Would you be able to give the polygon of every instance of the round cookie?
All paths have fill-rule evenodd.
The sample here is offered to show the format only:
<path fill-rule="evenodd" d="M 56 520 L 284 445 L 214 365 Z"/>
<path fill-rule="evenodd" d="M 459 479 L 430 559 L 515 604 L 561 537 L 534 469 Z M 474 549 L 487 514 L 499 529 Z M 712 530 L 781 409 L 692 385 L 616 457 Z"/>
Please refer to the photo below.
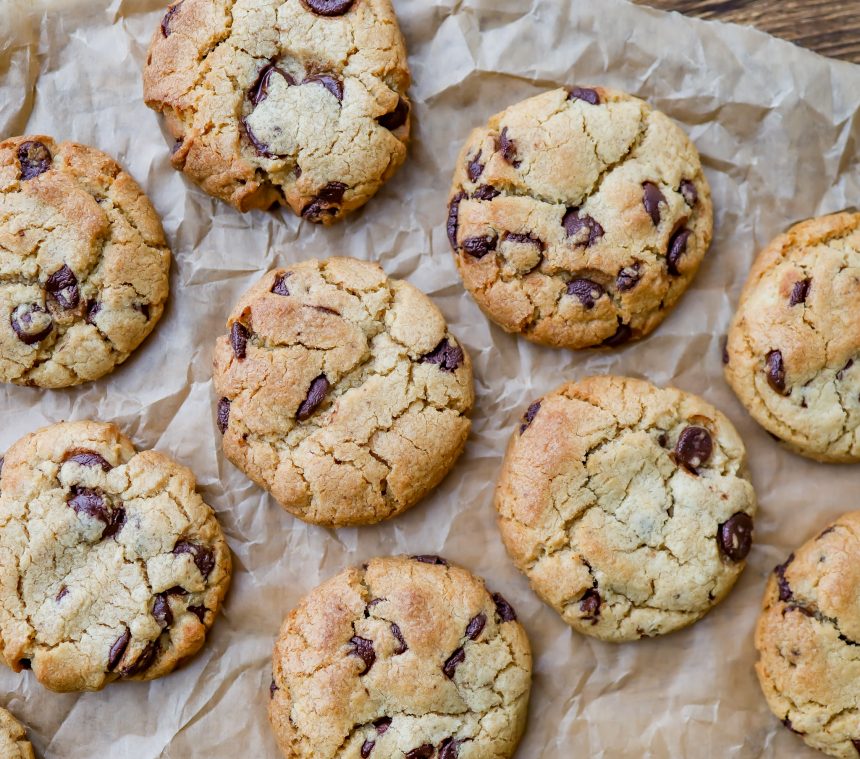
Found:
<path fill-rule="evenodd" d="M 753 266 L 727 336 L 725 376 L 737 395 L 757 422 L 799 454 L 825 462 L 860 462 L 860 323 L 856 317 L 860 309 L 860 213 L 842 213 L 802 222 L 777 238 L 760 253 Z"/>
<path fill-rule="evenodd" d="M 747 475 L 743 442 L 726 417 L 700 398 L 674 389 L 660 389 L 640 380 L 617 377 L 594 377 L 562 386 L 530 406 L 510 440 L 496 494 L 500 530 L 509 553 L 537 593 L 577 631 L 608 641 L 625 641 L 666 634 L 697 621 L 727 595 L 742 570 L 751 545 L 756 499 Z"/>
<path fill-rule="evenodd" d="M 171 163 L 210 194 L 243 211 L 283 204 L 311 222 L 330 224 L 366 203 L 404 162 L 410 130 L 411 106 L 406 94 L 410 81 L 404 41 L 390 0 L 261 0 L 249 3 L 184 0 L 171 5 L 153 36 L 144 76 L 144 97 L 149 106 L 165 115 L 166 125 L 174 140 Z"/>
<path fill-rule="evenodd" d="M 273 652 L 273 676 L 269 714 L 277 741 L 285 759 L 333 759 L 339 757 L 370 759 L 505 759 L 513 755 L 525 726 L 532 670 L 529 643 L 512 607 L 498 594 L 490 595 L 482 580 L 436 556 L 377 558 L 360 568 L 349 568 L 315 589 L 286 617 Z"/>
<path fill-rule="evenodd" d="M 860 599 L 860 511 L 844 515 L 789 556 L 784 563 L 776 567 L 768 582 L 754 639 L 759 656 L 756 669 L 762 690 L 773 713 L 810 746 L 834 757 L 856 759 L 860 754 Z"/>
<path fill-rule="evenodd" d="M 710 190 L 694 145 L 675 123 L 637 98 L 610 89 L 557 89 L 521 102 L 490 118 L 488 126 L 473 131 L 459 156 L 450 197 L 447 231 L 464 284 L 489 318 L 506 330 L 545 345 L 577 349 L 617 345 L 643 337 L 656 328 L 685 291 L 697 271 L 712 239 L 713 215 Z"/>
<path fill-rule="evenodd" d="M 148 680 L 163 676 L 200 649 L 228 588 L 231 572 L 231 556 L 214 512 L 200 498 L 192 472 L 156 451 L 138 452 L 114 425 L 83 421 L 56 424 L 27 435 L 6 451 L 0 485 L 0 655 L 13 670 L 32 669 L 37 680 L 54 691 L 96 690 L 117 679 Z"/>
<path fill-rule="evenodd" d="M 0 708 L 0 755 L 5 759 L 36 759 L 31 743 L 26 739 L 26 729 L 5 709 Z"/>
<path fill-rule="evenodd" d="M 0 142 L 0 353 L 0 381 L 50 388 L 66 387 L 102 377 L 124 362 L 149 334 L 161 316 L 168 293 L 170 254 L 157 213 L 138 185 L 112 158 L 93 148 L 70 142 L 57 143 L 47 136 L 14 137 Z"/>
<path fill-rule="evenodd" d="M 228 334 L 217 339 L 214 357 L 214 383 L 218 397 L 217 414 L 225 455 L 254 481 L 271 492 L 284 508 L 305 521 L 331 527 L 377 523 L 410 508 L 439 483 L 460 455 L 468 436 L 474 395 L 471 360 L 449 331 L 442 315 L 429 298 L 407 282 L 387 278 L 380 266 L 343 257 L 312 260 L 269 272 L 239 300 L 227 323 Z"/>

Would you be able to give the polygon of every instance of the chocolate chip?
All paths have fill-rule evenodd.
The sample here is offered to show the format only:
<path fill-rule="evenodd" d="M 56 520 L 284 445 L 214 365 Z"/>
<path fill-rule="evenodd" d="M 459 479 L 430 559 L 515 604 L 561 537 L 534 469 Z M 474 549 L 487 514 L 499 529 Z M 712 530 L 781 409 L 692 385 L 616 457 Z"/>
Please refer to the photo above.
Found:
<path fill-rule="evenodd" d="M 508 241 L 517 244 L 524 244 L 533 245 L 539 248 L 542 253 L 546 247 L 543 241 L 529 233 L 514 233 L 506 232 L 503 238 L 503 241 Z"/>
<path fill-rule="evenodd" d="M 678 268 L 681 257 L 686 253 L 688 241 L 692 233 L 687 228 L 682 228 L 675 233 L 670 240 L 667 255 L 667 268 L 670 275 L 675 276 L 680 276 L 680 271 Z"/>
<path fill-rule="evenodd" d="M 668 435 L 664 432 L 659 435 L 658 440 L 659 445 L 664 448 L 668 445 Z"/>
<path fill-rule="evenodd" d="M 145 320 L 148 321 L 150 317 L 150 305 L 146 303 L 139 304 L 135 303 L 137 304 L 133 304 L 133 308 L 144 316 Z"/>
<path fill-rule="evenodd" d="M 683 430 L 679 436 L 675 449 L 675 455 L 677 460 L 688 469 L 695 473 L 699 467 L 705 464 L 711 456 L 713 451 L 713 443 L 711 434 L 706 428 L 695 426 L 689 426 Z"/>
<path fill-rule="evenodd" d="M 67 505 L 71 507 L 76 513 L 83 514 L 102 521 L 106 526 L 110 520 L 108 512 L 109 508 L 99 490 L 77 486 L 72 486 L 70 495 L 67 500 Z"/>
<path fill-rule="evenodd" d="M 778 596 L 780 601 L 787 602 L 791 600 L 793 596 L 790 586 L 785 576 L 785 573 L 788 567 L 793 561 L 796 556 L 792 552 L 784 563 L 775 567 L 774 572 L 777 576 L 778 588 Z"/>
<path fill-rule="evenodd" d="M 444 566 L 450 566 L 447 560 L 439 556 L 433 555 L 415 555 L 410 558 L 416 561 L 433 565 Z"/>
<path fill-rule="evenodd" d="M 724 523 L 718 526 L 718 545 L 722 553 L 731 560 L 735 562 L 743 561 L 749 553 L 752 543 L 753 521 L 749 515 L 740 511 L 731 517 Z"/>
<path fill-rule="evenodd" d="M 292 272 L 286 272 L 283 274 L 277 275 L 271 290 L 272 293 L 285 297 L 290 296 L 290 293 L 286 281 L 292 274 Z"/>
<path fill-rule="evenodd" d="M 179 11 L 184 1 L 185 0 L 182 0 L 169 8 L 163 18 L 161 24 L 162 37 L 167 38 L 171 32 L 170 25 L 173 18 Z"/>
<path fill-rule="evenodd" d="M 459 217 L 459 206 L 462 200 L 466 198 L 466 194 L 461 190 L 450 200 L 446 229 L 450 245 L 456 253 L 457 247 L 457 240 Z"/>
<path fill-rule="evenodd" d="M 498 139 L 497 150 L 501 153 L 504 160 L 515 168 L 521 166 L 521 161 L 517 159 L 517 147 L 515 142 L 508 137 L 508 130 L 506 126 L 501 132 Z"/>
<path fill-rule="evenodd" d="M 782 355 L 779 350 L 772 350 L 766 356 L 767 380 L 772 389 L 781 394 L 785 394 L 786 386 L 786 374 Z"/>
<path fill-rule="evenodd" d="M 49 276 L 46 282 L 46 289 L 56 300 L 60 307 L 66 310 L 70 310 L 75 308 L 79 305 L 80 298 L 77 278 L 69 267 L 65 263 L 62 267 Z"/>
<path fill-rule="evenodd" d="M 566 212 L 562 220 L 562 225 L 566 232 L 568 238 L 577 238 L 575 244 L 579 246 L 590 247 L 597 243 L 604 234 L 604 229 L 594 218 L 588 215 L 584 215 L 580 216 L 580 209 L 576 208 L 570 208 Z"/>
<path fill-rule="evenodd" d="M 501 192 L 491 185 L 484 184 L 477 188 L 472 195 L 472 198 L 486 201 L 490 201 L 499 196 Z"/>
<path fill-rule="evenodd" d="M 218 401 L 217 414 L 217 426 L 222 435 L 225 434 L 228 428 L 229 422 L 231 403 L 230 399 L 223 397 Z"/>
<path fill-rule="evenodd" d="M 249 337 L 249 331 L 244 325 L 238 322 L 234 322 L 231 327 L 230 336 L 230 341 L 234 354 L 240 361 L 246 357 L 247 342 Z"/>
<path fill-rule="evenodd" d="M 601 100 L 598 92 L 594 89 L 577 87 L 572 87 L 569 91 L 568 100 L 580 100 L 595 106 L 600 104 Z"/>
<path fill-rule="evenodd" d="M 123 677 L 133 677 L 147 670 L 153 663 L 160 649 L 159 641 L 155 640 L 147 643 L 135 661 L 121 670 L 119 674 Z"/>
<path fill-rule="evenodd" d="M 303 84 L 320 84 L 327 90 L 341 103 L 343 99 L 344 87 L 344 82 L 329 74 L 321 73 L 323 74 L 315 74 L 308 77 L 304 80 Z"/>
<path fill-rule="evenodd" d="M 485 167 L 483 163 L 479 162 L 482 156 L 482 151 L 479 151 L 475 158 L 468 162 L 467 167 L 467 173 L 471 182 L 476 182 L 483 172 Z"/>
<path fill-rule="evenodd" d="M 530 405 L 523 417 L 523 421 L 520 427 L 520 435 L 530 426 L 541 407 L 542 400 L 538 400 Z"/>
<path fill-rule="evenodd" d="M 406 759 L 430 759 L 436 751 L 433 746 L 429 744 L 424 744 L 414 749 L 413 749 L 405 754 Z"/>
<path fill-rule="evenodd" d="M 687 205 L 691 208 L 695 206 L 698 200 L 698 192 L 694 183 L 690 180 L 684 179 L 680 185 L 680 191 Z"/>
<path fill-rule="evenodd" d="M 587 310 L 593 309 L 597 301 L 605 292 L 602 286 L 586 278 L 579 278 L 571 280 L 567 284 L 567 294 L 576 297 Z"/>
<path fill-rule="evenodd" d="M 811 284 L 811 279 L 807 278 L 807 279 L 799 281 L 793 286 L 790 296 L 789 303 L 792 307 L 799 304 L 805 303 L 808 295 Z"/>
<path fill-rule="evenodd" d="M 372 751 L 375 746 L 375 741 L 365 740 L 362 745 L 360 751 L 360 755 L 363 759 L 367 759 L 370 755 Z"/>
<path fill-rule="evenodd" d="M 831 525 L 820 533 L 816 538 L 816 540 L 820 540 L 827 535 L 835 531 L 835 525 Z"/>
<path fill-rule="evenodd" d="M 175 555 L 190 554 L 196 566 L 205 579 L 208 577 L 215 565 L 215 559 L 213 551 L 209 548 L 199 544 L 184 540 L 180 540 L 175 545 L 172 552 Z"/>
<path fill-rule="evenodd" d="M 634 288 L 639 282 L 642 276 L 640 270 L 641 264 L 637 262 L 620 270 L 616 279 L 616 290 L 623 292 L 628 291 Z"/>
<path fill-rule="evenodd" d="M 296 416 L 297 420 L 302 421 L 309 419 L 324 400 L 332 387 L 324 374 L 314 379 L 311 383 L 305 399 L 299 407 Z"/>
<path fill-rule="evenodd" d="M 270 700 L 274 698 L 274 696 L 275 692 L 279 690 L 279 689 L 276 684 L 274 679 L 271 680 L 269 691 L 270 689 Z"/>
<path fill-rule="evenodd" d="M 436 347 L 433 351 L 423 356 L 419 360 L 420 363 L 438 364 L 440 370 L 451 373 L 455 372 L 464 362 L 464 354 L 462 349 L 458 345 L 450 343 L 448 338 L 444 338 Z"/>
<path fill-rule="evenodd" d="M 198 606 L 188 606 L 187 610 L 192 613 L 197 617 L 201 624 L 203 624 L 207 610 L 206 606 L 200 605 Z"/>
<path fill-rule="evenodd" d="M 495 235 L 481 236 L 468 238 L 463 243 L 463 248 L 465 253 L 473 258 L 480 259 L 496 249 L 498 240 Z"/>
<path fill-rule="evenodd" d="M 53 328 L 53 319 L 45 309 L 35 304 L 20 304 L 12 312 L 10 319 L 11 326 L 20 341 L 27 345 L 32 345 L 41 341 L 51 333 Z"/>
<path fill-rule="evenodd" d="M 729 337 L 725 336 L 722 341 L 722 362 L 724 365 L 728 365 L 730 361 L 730 358 L 728 350 L 728 338 Z"/>
<path fill-rule="evenodd" d="M 60 589 L 55 598 L 55 602 L 60 602 L 63 598 L 67 596 L 69 593 L 67 586 L 63 585 Z"/>
<path fill-rule="evenodd" d="M 378 118 L 377 121 L 381 126 L 391 131 L 395 131 L 404 125 L 409 117 L 410 107 L 407 101 L 403 98 L 399 97 L 397 105 L 393 111 Z"/>
<path fill-rule="evenodd" d="M 632 330 L 629 325 L 625 324 L 621 321 L 621 317 L 618 317 L 618 327 L 615 334 L 604 340 L 600 345 L 607 347 L 617 347 L 624 344 L 630 340 L 632 336 Z"/>
<path fill-rule="evenodd" d="M 392 634 L 399 644 L 394 651 L 394 655 L 400 655 L 404 653 L 408 650 L 408 646 L 404 639 L 399 627 L 396 623 L 391 623 L 390 627 Z"/>
<path fill-rule="evenodd" d="M 356 0 L 302 0 L 302 4 L 309 10 L 320 16 L 329 17 L 344 15 L 351 9 Z"/>
<path fill-rule="evenodd" d="M 373 726 L 374 726 L 378 735 L 382 735 L 388 730 L 392 723 L 392 717 L 382 717 L 373 722 Z"/>
<path fill-rule="evenodd" d="M 476 640 L 481 634 L 485 627 L 487 619 L 485 614 L 481 613 L 472 618 L 467 626 L 465 634 L 471 640 Z"/>
<path fill-rule="evenodd" d="M 463 648 L 457 648 L 445 662 L 442 667 L 442 670 L 446 677 L 453 680 L 457 666 L 465 660 L 465 652 Z"/>
<path fill-rule="evenodd" d="M 121 531 L 125 524 L 126 518 L 126 511 L 124 507 L 119 507 L 108 512 L 108 521 L 105 528 L 102 533 L 102 539 L 113 537 Z"/>
<path fill-rule="evenodd" d="M 87 303 L 85 320 L 88 324 L 95 325 L 95 316 L 101 311 L 102 305 L 98 302 L 92 301 Z"/>
<path fill-rule="evenodd" d="M 108 665 L 108 671 L 113 671 L 120 663 L 131 639 L 130 631 L 127 627 L 123 633 L 114 643 L 109 650 Z"/>
<path fill-rule="evenodd" d="M 854 359 L 849 359 L 843 368 L 836 373 L 836 379 L 840 381 L 844 378 L 844 372 L 851 368 L 854 363 Z"/>
<path fill-rule="evenodd" d="M 517 616 L 513 608 L 500 593 L 495 593 L 491 596 L 495 604 L 497 614 L 503 622 L 509 622 L 517 620 Z"/>
<path fill-rule="evenodd" d="M 169 627 L 173 622 L 174 618 L 166 594 L 162 593 L 155 595 L 152 614 L 162 629 Z"/>
<path fill-rule="evenodd" d="M 439 759 L 458 759 L 459 755 L 459 747 L 463 741 L 456 740 L 452 737 L 448 737 L 440 744 L 439 751 Z"/>
<path fill-rule="evenodd" d="M 336 216 L 348 186 L 340 182 L 329 182 L 319 191 L 317 195 L 301 212 L 303 217 L 314 223 L 320 223 L 324 216 Z"/>
<path fill-rule="evenodd" d="M 248 139 L 254 147 L 257 154 L 263 157 L 273 159 L 278 157 L 277 154 L 273 153 L 267 144 L 259 140 L 254 133 L 250 126 L 247 122 L 247 118 L 243 118 L 241 122 L 244 131 Z"/>
<path fill-rule="evenodd" d="M 590 588 L 585 592 L 580 601 L 579 608 L 584 620 L 591 621 L 593 625 L 597 624 L 600 614 L 600 610 L 602 601 L 601 597 L 596 589 Z"/>
<path fill-rule="evenodd" d="M 53 157 L 46 145 L 38 141 L 26 141 L 19 146 L 17 155 L 21 169 L 21 179 L 25 181 L 30 180 L 46 172 L 51 168 Z"/>
<path fill-rule="evenodd" d="M 647 213 L 649 214 L 655 227 L 659 226 L 661 219 L 660 203 L 667 204 L 665 196 L 656 184 L 647 180 L 643 185 L 643 204 Z"/>
<path fill-rule="evenodd" d="M 375 662 L 376 656 L 372 641 L 358 636 L 353 636 L 349 641 L 353 648 L 350 652 L 350 655 L 356 656 L 362 660 L 364 664 L 364 668 L 358 675 L 364 675 L 369 671 Z"/>
<path fill-rule="evenodd" d="M 113 467 L 110 463 L 99 454 L 89 450 L 83 449 L 74 449 L 67 452 L 63 458 L 63 462 L 74 462 L 82 466 L 89 467 L 99 467 L 106 472 L 110 471 Z"/>

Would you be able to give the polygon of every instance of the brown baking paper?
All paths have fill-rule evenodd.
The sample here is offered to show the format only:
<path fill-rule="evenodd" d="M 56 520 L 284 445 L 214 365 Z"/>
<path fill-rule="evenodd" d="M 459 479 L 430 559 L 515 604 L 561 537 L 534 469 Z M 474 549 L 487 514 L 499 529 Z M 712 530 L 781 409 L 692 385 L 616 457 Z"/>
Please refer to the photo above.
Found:
<path fill-rule="evenodd" d="M 141 101 L 141 72 L 149 39 L 163 12 L 165 0 L 0 0 L 0 137 L 35 132 L 92 144 L 117 157 L 144 186 L 164 220 L 175 258 L 170 304 L 161 323 L 142 349 L 114 374 L 96 383 L 62 392 L 3 386 L 0 451 L 29 430 L 61 419 L 112 419 L 142 448 L 156 447 L 190 466 L 225 527 L 236 560 L 234 585 L 206 647 L 186 668 L 154 683 L 114 683 L 101 693 L 57 695 L 40 687 L 30 673 L 0 672 L 0 701 L 27 723 L 38 754 L 45 759 L 230 757 L 277 758 L 266 715 L 272 643 L 283 616 L 305 592 L 344 567 L 384 553 L 440 553 L 482 575 L 513 603 L 532 640 L 536 662 L 530 721 L 517 757 L 811 757 L 815 755 L 770 715 L 754 677 L 752 632 L 766 575 L 788 552 L 845 509 L 857 508 L 858 467 L 817 465 L 781 450 L 744 412 L 721 377 L 721 341 L 755 251 L 792 222 L 859 203 L 860 68 L 814 55 L 750 29 L 700 22 L 611 0 L 394 0 L 410 50 L 417 129 L 408 164 L 365 209 L 332 229 L 317 228 L 284 212 L 241 214 L 202 193 L 169 167 L 167 142 L 158 119 Z M 639 95 L 683 124 L 702 152 L 717 211 L 716 239 L 695 283 L 665 324 L 649 340 L 614 351 L 576 353 L 535 347 L 492 326 L 462 289 L 445 235 L 446 200 L 454 159 L 469 130 L 509 104 L 552 87 L 572 84 L 613 86 Z M 378 260 L 389 274 L 409 280 L 434 298 L 474 358 L 478 396 L 469 448 L 452 473 L 426 502 L 388 523 L 361 529 L 326 530 L 294 520 L 222 457 L 210 373 L 212 347 L 236 298 L 269 267 L 337 253 Z M 622 645 L 605 644 L 574 633 L 532 593 L 506 556 L 496 528 L 491 496 L 507 439 L 528 403 L 561 382 L 592 373 L 631 374 L 700 394 L 730 415 L 747 442 L 761 509 L 750 564 L 730 597 L 694 627 L 661 639 Z"/>

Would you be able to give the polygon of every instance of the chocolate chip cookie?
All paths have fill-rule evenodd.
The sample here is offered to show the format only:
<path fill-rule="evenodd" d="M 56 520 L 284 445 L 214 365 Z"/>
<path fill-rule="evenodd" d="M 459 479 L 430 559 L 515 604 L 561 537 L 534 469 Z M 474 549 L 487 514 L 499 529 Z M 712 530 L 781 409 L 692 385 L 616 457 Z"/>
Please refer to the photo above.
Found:
<path fill-rule="evenodd" d="M 505 759 L 513 755 L 526 723 L 532 664 L 528 640 L 510 604 L 498 593 L 490 595 L 482 580 L 436 556 L 376 558 L 361 568 L 347 569 L 311 592 L 286 618 L 274 650 L 269 716 L 281 751 L 286 759 L 332 759 L 336 757 L 360 757 L 364 759 Z"/>
<path fill-rule="evenodd" d="M 756 668 L 761 687 L 773 713 L 810 746 L 834 757 L 854 759 L 860 755 L 860 590 L 860 511 L 844 515 L 789 556 L 785 562 L 776 567 L 768 582 L 755 637 L 759 658 Z"/>
<path fill-rule="evenodd" d="M 213 510 L 200 499 L 192 472 L 156 451 L 138 452 L 114 425 L 83 421 L 55 424 L 24 437 L 7 451 L 0 476 L 0 656 L 15 672 L 30 668 L 43 685 L 55 691 L 97 690 L 117 679 L 150 680 L 164 675 L 201 648 L 227 590 L 231 573 L 230 553 Z"/>
<path fill-rule="evenodd" d="M 50 388 L 66 387 L 102 377 L 128 358 L 161 318 L 168 292 L 170 256 L 158 215 L 138 185 L 112 158 L 93 148 L 69 142 L 58 143 L 46 135 L 11 138 L 0 142 L 0 381 Z"/>
<path fill-rule="evenodd" d="M 727 418 L 704 400 L 674 389 L 659 389 L 642 380 L 605 376 L 566 384 L 529 406 L 511 438 L 495 499 L 505 546 L 519 568 L 528 576 L 535 591 L 577 631 L 608 641 L 624 641 L 666 634 L 695 622 L 727 595 L 743 568 L 751 546 L 756 498 L 747 474 L 743 442 Z"/>
<path fill-rule="evenodd" d="M 164 115 L 167 128 L 174 140 L 171 163 L 213 196 L 226 200 L 241 211 L 284 204 L 311 222 L 330 224 L 367 202 L 403 163 L 410 131 L 411 106 L 406 93 L 410 80 L 405 47 L 390 0 L 256 0 L 239 4 L 232 0 L 183 0 L 170 6 L 154 34 L 144 75 L 144 94 L 147 104 Z"/>
<path fill-rule="evenodd" d="M 218 399 L 216 413 L 226 456 L 253 480 L 272 493 L 285 509 L 306 521 L 331 527 L 374 523 L 407 510 L 438 484 L 463 450 L 469 432 L 474 393 L 470 356 L 450 333 L 442 315 L 428 297 L 406 282 L 387 278 L 380 266 L 347 258 L 332 258 L 322 261 L 312 260 L 269 272 L 241 298 L 228 320 L 227 334 L 217 339 L 214 360 L 214 381 Z"/>
<path fill-rule="evenodd" d="M 449 202 L 447 231 L 464 284 L 490 319 L 505 329 L 542 344 L 566 348 L 614 347 L 646 335 L 657 327 L 690 284 L 711 242 L 713 218 L 710 190 L 694 145 L 673 121 L 637 98 L 610 89 L 557 89 L 523 101 L 492 117 L 486 127 L 473 131 L 459 157 Z"/>
<path fill-rule="evenodd" d="M 5 709 L 0 708 L 0 755 L 5 759 L 36 759 L 31 743 L 27 741 L 25 728 Z"/>
<path fill-rule="evenodd" d="M 759 254 L 744 289 L 728 335 L 725 374 L 730 385 L 756 421 L 797 453 L 817 460 L 831 462 L 860 462 L 860 332 L 857 315 L 860 311 L 860 213 L 842 213 L 802 222 L 778 237 Z"/>

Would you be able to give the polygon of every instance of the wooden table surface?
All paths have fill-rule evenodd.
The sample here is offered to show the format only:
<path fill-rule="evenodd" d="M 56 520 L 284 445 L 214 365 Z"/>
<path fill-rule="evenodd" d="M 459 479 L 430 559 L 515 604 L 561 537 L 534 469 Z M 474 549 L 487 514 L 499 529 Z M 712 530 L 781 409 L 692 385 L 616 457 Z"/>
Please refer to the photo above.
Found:
<path fill-rule="evenodd" d="M 762 30 L 804 46 L 825 55 L 860 63 L 860 0 L 634 0 L 642 4 L 650 5 L 664 10 L 675 10 L 700 17 L 753 25 Z"/>

